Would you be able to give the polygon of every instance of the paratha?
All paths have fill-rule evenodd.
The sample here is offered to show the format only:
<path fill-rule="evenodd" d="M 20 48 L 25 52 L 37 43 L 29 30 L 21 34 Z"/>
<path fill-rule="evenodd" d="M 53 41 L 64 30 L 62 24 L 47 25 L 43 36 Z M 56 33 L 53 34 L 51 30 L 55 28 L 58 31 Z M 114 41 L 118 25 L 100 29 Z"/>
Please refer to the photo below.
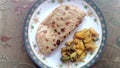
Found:
<path fill-rule="evenodd" d="M 71 32 L 72 31 L 81 23 L 86 14 L 84 11 L 73 5 L 61 5 L 59 6 L 54 10 L 53 11 L 39 26 L 37 30 L 36 36 L 36 40 L 39 47 L 41 53 L 47 56 L 48 55 L 52 53 L 60 44 L 60 43 L 64 41 L 64 40 Z"/>

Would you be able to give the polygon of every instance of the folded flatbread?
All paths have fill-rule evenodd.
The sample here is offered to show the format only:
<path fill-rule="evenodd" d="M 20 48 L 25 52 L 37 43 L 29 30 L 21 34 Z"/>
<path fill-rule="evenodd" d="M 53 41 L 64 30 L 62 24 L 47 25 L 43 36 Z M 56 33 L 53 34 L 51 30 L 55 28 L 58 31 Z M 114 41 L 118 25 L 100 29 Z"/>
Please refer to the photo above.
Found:
<path fill-rule="evenodd" d="M 69 35 L 71 31 L 75 29 L 81 22 L 85 16 L 86 15 L 84 11 L 80 10 L 78 7 L 71 5 L 61 5 L 55 9 L 43 22 L 39 25 L 36 36 L 37 43 L 39 47 L 41 53 L 42 53 L 47 56 L 48 55 L 56 49 L 65 38 Z"/>

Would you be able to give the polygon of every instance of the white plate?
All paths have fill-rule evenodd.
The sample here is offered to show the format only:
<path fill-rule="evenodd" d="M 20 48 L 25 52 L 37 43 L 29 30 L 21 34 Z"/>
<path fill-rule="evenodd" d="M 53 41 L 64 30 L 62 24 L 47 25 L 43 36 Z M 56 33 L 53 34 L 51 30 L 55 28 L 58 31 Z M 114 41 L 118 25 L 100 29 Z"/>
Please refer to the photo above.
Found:
<path fill-rule="evenodd" d="M 103 50 L 104 45 L 106 41 L 106 26 L 104 18 L 100 10 L 99 9 L 92 1 L 88 0 L 57 0 L 47 0 L 45 1 L 37 1 L 35 5 L 32 7 L 27 16 L 25 21 L 24 32 L 24 39 L 26 48 L 29 55 L 33 60 L 39 67 L 62 68 L 72 68 L 87 67 L 91 66 L 96 60 L 99 56 L 100 54 Z M 47 57 L 46 57 L 42 54 L 39 51 L 39 49 L 36 42 L 36 32 L 38 27 L 43 20 L 57 7 L 62 3 L 63 4 L 69 4 L 74 5 L 78 7 L 88 14 L 86 16 L 80 25 L 65 39 L 63 43 L 61 43 L 57 49 L 51 54 Z M 64 45 L 65 47 L 65 42 L 68 41 L 73 38 L 74 33 L 77 31 L 79 31 L 85 28 L 89 28 L 92 27 L 99 33 L 99 39 L 96 43 L 97 47 L 95 51 L 91 54 L 92 53 L 87 54 L 87 55 L 84 60 L 86 62 L 70 63 L 63 63 L 60 61 L 61 53 L 61 49 Z M 63 2 L 60 2 L 61 1 Z"/>

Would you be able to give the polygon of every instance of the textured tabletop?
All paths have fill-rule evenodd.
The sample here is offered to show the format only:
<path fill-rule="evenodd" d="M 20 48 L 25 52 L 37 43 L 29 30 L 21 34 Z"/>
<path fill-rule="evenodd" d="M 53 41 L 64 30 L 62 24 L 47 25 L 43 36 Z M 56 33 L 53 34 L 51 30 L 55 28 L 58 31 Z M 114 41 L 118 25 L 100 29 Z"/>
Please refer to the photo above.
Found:
<path fill-rule="evenodd" d="M 37 0 L 0 0 L 0 68 L 37 68 L 37 67 L 28 56 L 24 47 L 24 45 L 22 37 L 22 32 L 24 21 L 24 19 L 29 9 Z M 103 54 L 99 60 L 91 67 L 94 68 L 120 68 L 120 14 L 120 0 L 93 0 L 101 10 L 103 13 L 107 23 L 108 33 L 108 35 L 106 47 Z"/>

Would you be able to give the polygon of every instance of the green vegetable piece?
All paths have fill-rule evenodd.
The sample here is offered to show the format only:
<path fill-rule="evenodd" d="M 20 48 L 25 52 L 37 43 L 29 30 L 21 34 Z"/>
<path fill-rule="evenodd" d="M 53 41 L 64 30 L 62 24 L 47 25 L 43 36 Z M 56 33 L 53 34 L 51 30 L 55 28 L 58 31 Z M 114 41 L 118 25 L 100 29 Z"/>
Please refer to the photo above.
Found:
<path fill-rule="evenodd" d="M 67 56 L 62 56 L 60 60 L 64 63 L 69 61 L 69 56 L 65 55 Z"/>
<path fill-rule="evenodd" d="M 97 37 L 92 37 L 93 41 L 98 41 L 100 39 Z"/>

